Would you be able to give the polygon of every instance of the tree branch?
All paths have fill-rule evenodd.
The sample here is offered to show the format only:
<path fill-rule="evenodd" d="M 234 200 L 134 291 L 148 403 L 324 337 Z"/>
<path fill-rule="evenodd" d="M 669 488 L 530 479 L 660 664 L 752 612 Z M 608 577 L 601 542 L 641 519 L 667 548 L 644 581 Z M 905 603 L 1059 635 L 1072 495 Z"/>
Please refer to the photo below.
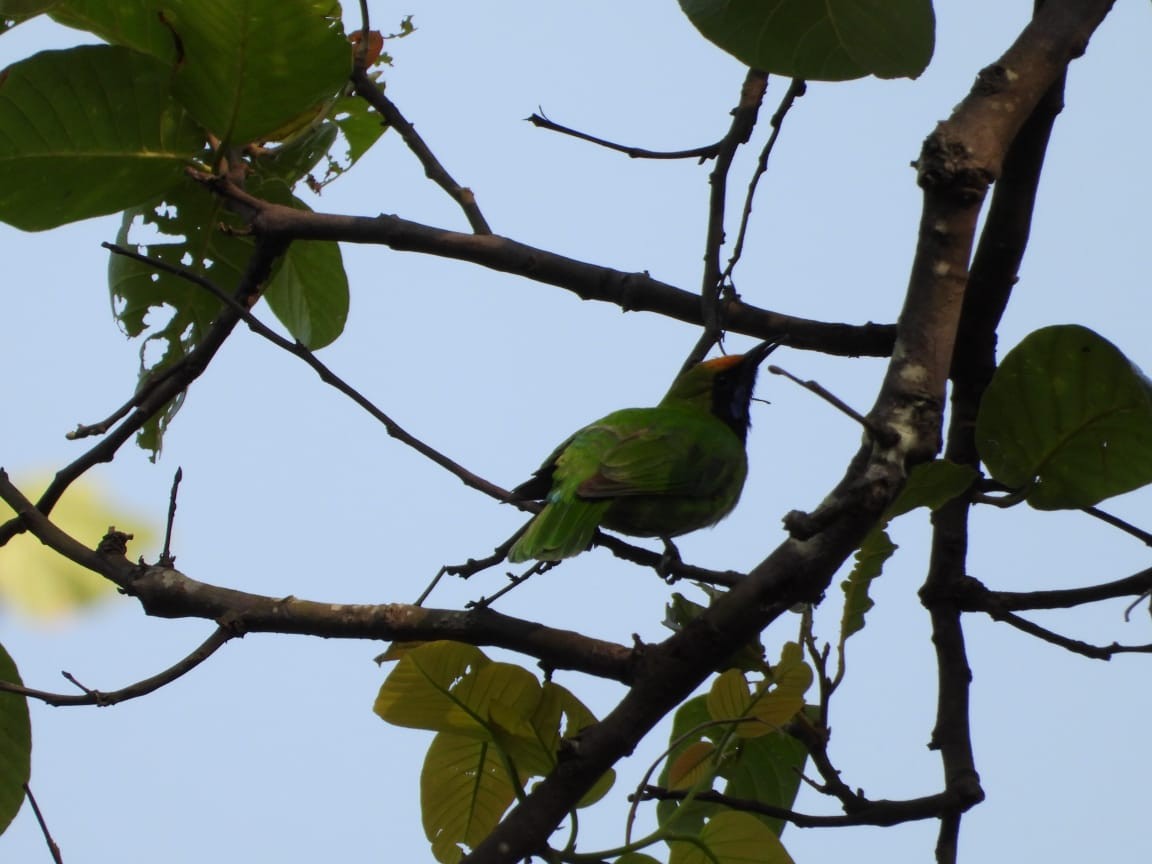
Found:
<path fill-rule="evenodd" d="M 956 806 L 953 795 L 943 793 L 905 800 L 873 800 L 863 799 L 860 808 L 841 815 L 810 815 L 766 804 L 757 800 L 740 798 L 712 791 L 704 791 L 692 795 L 694 801 L 719 804 L 735 810 L 759 814 L 772 818 L 784 820 L 801 828 L 845 827 L 868 825 L 886 827 L 909 822 L 939 817 Z M 648 785 L 642 791 L 642 800 L 682 800 L 689 794 L 682 790 L 672 790 Z"/>
<path fill-rule="evenodd" d="M 285 338 L 266 326 L 246 308 L 224 293 L 211 281 L 183 268 L 135 252 L 111 243 L 103 243 L 104 247 L 117 254 L 129 257 L 198 285 L 221 301 L 256 334 L 306 363 L 317 373 L 321 380 L 346 396 L 384 426 L 387 433 L 454 475 L 466 485 L 501 501 L 507 501 L 511 493 L 501 487 L 472 472 L 404 429 L 370 400 L 333 371 L 310 350 L 299 342 Z"/>
<path fill-rule="evenodd" d="M 63 674 L 83 690 L 83 694 L 60 694 L 24 687 L 0 680 L 0 690 L 20 694 L 40 700 L 54 707 L 92 705 L 106 707 L 149 694 L 176 680 L 205 661 L 236 634 L 223 627 L 218 627 L 205 641 L 186 657 L 162 672 L 118 690 L 107 692 L 85 688 L 68 673 Z"/>
<path fill-rule="evenodd" d="M 394 128 L 423 166 L 427 177 L 443 189 L 461 208 L 474 232 L 478 234 L 492 234 L 491 230 L 476 201 L 472 190 L 457 183 L 439 161 L 415 129 L 362 66 L 358 64 L 354 70 L 351 79 L 356 93 L 378 111 L 388 125 Z"/>
<path fill-rule="evenodd" d="M 418 252 L 468 262 L 568 290 L 585 300 L 596 300 L 615 304 L 625 311 L 647 311 L 692 324 L 703 324 L 699 296 L 655 279 L 645 273 L 629 273 L 572 259 L 497 235 L 480 235 L 455 232 L 387 215 L 364 217 L 309 212 L 260 200 L 222 178 L 191 171 L 193 176 L 242 208 L 256 233 L 270 238 L 323 240 L 382 245 L 398 251 Z M 731 298 L 723 302 L 723 317 L 728 331 L 764 338 L 778 338 L 790 347 L 845 356 L 888 356 L 896 329 L 891 325 L 830 323 L 800 318 L 757 308 Z"/>
<path fill-rule="evenodd" d="M 634 655 L 632 648 L 483 609 L 462 612 L 422 608 L 408 604 L 340 604 L 258 595 L 199 582 L 172 568 L 131 563 L 115 546 L 124 535 L 106 537 L 98 550 L 89 549 L 50 522 L 12 483 L 0 468 L 0 497 L 17 512 L 17 519 L 40 541 L 69 560 L 105 577 L 139 600 L 147 615 L 168 618 L 203 618 L 215 621 L 233 635 L 262 632 L 311 635 L 332 638 L 406 641 L 451 640 L 507 648 L 536 658 L 548 669 L 567 669 L 626 683 L 632 679 Z"/>
<path fill-rule="evenodd" d="M 586 141 L 607 149 L 623 153 L 633 159 L 672 160 L 695 158 L 703 161 L 716 157 L 723 141 L 699 147 L 675 151 L 656 151 L 643 148 L 619 144 L 557 123 L 548 118 L 539 110 L 525 119 L 537 128 L 541 128 Z"/>

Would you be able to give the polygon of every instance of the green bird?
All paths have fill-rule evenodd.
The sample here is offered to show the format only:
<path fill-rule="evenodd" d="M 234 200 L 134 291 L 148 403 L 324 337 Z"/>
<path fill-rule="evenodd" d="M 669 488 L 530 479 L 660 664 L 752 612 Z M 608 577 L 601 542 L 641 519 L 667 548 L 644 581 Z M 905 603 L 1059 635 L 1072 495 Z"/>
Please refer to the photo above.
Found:
<path fill-rule="evenodd" d="M 731 512 L 740 497 L 747 473 L 746 438 L 750 423 L 749 406 L 759 365 L 779 344 L 769 340 L 740 355 L 729 355 L 703 362 L 680 374 L 657 407 L 621 409 L 579 430 L 556 449 L 530 479 L 512 490 L 510 501 L 538 501 L 545 504 L 512 547 L 507 559 L 514 563 L 530 560 L 555 561 L 577 555 L 589 547 L 596 529 L 600 526 L 632 536 L 670 538 L 715 524 Z"/>

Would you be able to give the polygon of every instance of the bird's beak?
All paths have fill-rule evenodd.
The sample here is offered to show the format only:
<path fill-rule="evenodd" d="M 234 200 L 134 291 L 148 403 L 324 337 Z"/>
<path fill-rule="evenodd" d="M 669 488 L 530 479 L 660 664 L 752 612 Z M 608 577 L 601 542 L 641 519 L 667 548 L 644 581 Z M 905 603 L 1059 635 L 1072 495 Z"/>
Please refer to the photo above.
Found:
<path fill-rule="evenodd" d="M 755 368 L 759 366 L 768 355 L 782 344 L 776 340 L 768 340 L 757 345 L 745 353 L 743 357 L 743 364 L 748 368 Z"/>

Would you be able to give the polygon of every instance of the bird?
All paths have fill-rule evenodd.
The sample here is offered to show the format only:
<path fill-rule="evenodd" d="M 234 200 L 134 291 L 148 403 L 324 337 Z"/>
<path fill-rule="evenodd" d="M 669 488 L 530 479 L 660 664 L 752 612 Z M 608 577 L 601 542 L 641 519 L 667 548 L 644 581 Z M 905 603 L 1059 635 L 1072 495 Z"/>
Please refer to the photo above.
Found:
<path fill-rule="evenodd" d="M 740 355 L 724 355 L 695 365 L 679 374 L 662 400 L 654 407 L 620 409 L 584 427 L 560 444 L 530 478 L 510 491 L 509 502 L 540 502 L 543 506 L 518 536 L 508 553 L 509 563 L 529 561 L 553 562 L 579 555 L 589 547 L 598 526 L 632 536 L 662 538 L 670 547 L 670 539 L 717 523 L 731 512 L 739 500 L 747 474 L 746 437 L 750 425 L 749 408 L 760 363 L 780 344 L 771 339 Z"/>

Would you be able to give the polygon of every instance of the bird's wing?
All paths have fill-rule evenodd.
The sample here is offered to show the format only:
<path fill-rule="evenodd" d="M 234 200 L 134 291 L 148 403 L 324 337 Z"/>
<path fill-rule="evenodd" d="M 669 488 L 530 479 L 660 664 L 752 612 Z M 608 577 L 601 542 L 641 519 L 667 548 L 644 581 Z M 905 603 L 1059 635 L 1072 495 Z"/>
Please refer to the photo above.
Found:
<path fill-rule="evenodd" d="M 595 468 L 580 480 L 575 493 L 582 498 L 603 498 L 648 495 L 685 495 L 706 498 L 725 486 L 737 464 L 743 464 L 743 453 L 738 441 L 725 426 L 706 417 L 699 423 L 691 419 L 662 422 L 660 418 L 654 418 L 643 425 L 631 427 L 627 424 L 610 428 L 614 443 L 601 449 Z"/>

